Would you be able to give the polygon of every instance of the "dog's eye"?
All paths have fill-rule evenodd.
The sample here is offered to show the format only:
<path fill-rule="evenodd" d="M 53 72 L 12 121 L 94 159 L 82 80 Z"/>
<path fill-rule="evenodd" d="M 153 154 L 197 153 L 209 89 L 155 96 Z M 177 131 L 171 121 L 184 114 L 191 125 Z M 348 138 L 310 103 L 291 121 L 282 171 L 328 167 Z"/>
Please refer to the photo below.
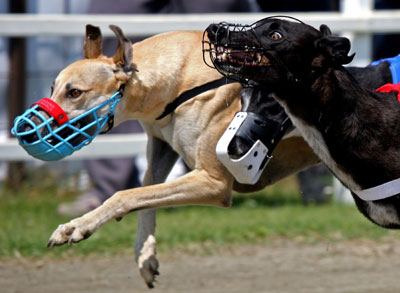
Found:
<path fill-rule="evenodd" d="M 82 93 L 82 91 L 77 89 L 71 89 L 68 93 L 69 96 L 75 98 L 79 97 Z"/>
<path fill-rule="evenodd" d="M 282 37 L 281 33 L 280 33 L 276 31 L 275 31 L 271 33 L 270 32 L 269 37 L 272 39 L 277 40 L 282 38 Z"/>

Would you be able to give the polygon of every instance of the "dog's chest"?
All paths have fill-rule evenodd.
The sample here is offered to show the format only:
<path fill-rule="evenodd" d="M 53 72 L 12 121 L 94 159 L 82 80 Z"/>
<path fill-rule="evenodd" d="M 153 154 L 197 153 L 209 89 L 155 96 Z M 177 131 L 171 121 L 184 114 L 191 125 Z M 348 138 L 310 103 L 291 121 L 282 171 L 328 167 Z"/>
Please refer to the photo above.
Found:
<path fill-rule="evenodd" d="M 160 130 L 163 138 L 183 159 L 189 167 L 193 168 L 195 163 L 195 158 L 194 154 L 196 153 L 197 141 L 200 133 L 196 124 L 194 120 L 181 121 L 179 120 L 164 127 Z"/>
<path fill-rule="evenodd" d="M 350 189 L 355 190 L 361 190 L 361 187 L 353 180 L 352 176 L 342 171 L 342 170 L 333 159 L 325 142 L 320 132 L 314 127 L 306 123 L 301 119 L 293 115 L 290 111 L 286 105 L 284 105 L 286 111 L 290 117 L 293 123 L 299 130 L 302 135 L 306 141 L 317 155 L 340 180 Z"/>

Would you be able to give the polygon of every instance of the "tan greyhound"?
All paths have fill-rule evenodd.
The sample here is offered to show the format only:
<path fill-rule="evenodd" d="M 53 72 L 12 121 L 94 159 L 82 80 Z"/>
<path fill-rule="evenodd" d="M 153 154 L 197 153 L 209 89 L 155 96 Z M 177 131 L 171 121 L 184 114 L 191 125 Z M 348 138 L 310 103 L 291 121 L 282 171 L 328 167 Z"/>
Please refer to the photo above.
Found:
<path fill-rule="evenodd" d="M 216 143 L 235 114 L 240 108 L 240 95 L 241 85 L 237 83 L 226 84 L 199 94 L 194 98 L 182 104 L 173 112 L 160 120 L 156 120 L 164 111 L 167 105 L 182 93 L 200 85 L 222 78 L 222 74 L 204 65 L 201 47 L 202 41 L 202 31 L 184 31 L 161 34 L 132 45 L 117 26 L 110 26 L 120 41 L 114 58 L 109 58 L 102 55 L 102 40 L 100 30 L 92 26 L 87 26 L 87 35 L 84 47 L 84 59 L 75 62 L 62 70 L 55 81 L 51 99 L 60 105 L 70 118 L 76 117 L 91 107 L 100 103 L 125 84 L 123 100 L 117 105 L 115 113 L 115 125 L 129 119 L 140 120 L 148 136 L 147 156 L 148 166 L 143 183 L 143 187 L 120 191 L 116 193 L 96 209 L 57 228 L 50 237 L 48 246 L 76 243 L 87 238 L 101 226 L 111 220 L 120 218 L 134 211 L 138 211 L 138 229 L 135 247 L 135 253 L 141 274 L 148 286 L 152 287 L 158 271 L 158 262 L 156 258 L 155 221 L 155 208 L 162 207 L 188 205 L 207 205 L 226 208 L 230 206 L 232 189 L 241 192 L 252 192 L 319 161 L 301 137 L 294 137 L 283 139 L 276 148 L 274 155 L 258 183 L 253 186 L 239 184 L 218 160 L 215 151 Z M 179 155 L 193 171 L 171 182 L 163 183 Z"/>

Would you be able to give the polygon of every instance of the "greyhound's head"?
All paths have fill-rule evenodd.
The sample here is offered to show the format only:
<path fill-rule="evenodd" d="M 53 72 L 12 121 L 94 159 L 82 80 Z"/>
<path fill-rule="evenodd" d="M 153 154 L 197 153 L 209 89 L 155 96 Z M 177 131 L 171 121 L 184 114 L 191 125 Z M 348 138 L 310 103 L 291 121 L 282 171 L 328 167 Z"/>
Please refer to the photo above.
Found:
<path fill-rule="evenodd" d="M 114 57 L 110 58 L 106 57 L 102 54 L 102 39 L 99 27 L 87 25 L 86 30 L 86 38 L 83 51 L 85 59 L 77 61 L 62 70 L 53 84 L 50 98 L 41 99 L 22 115 L 17 117 L 12 132 L 18 138 L 20 143 L 32 156 L 45 160 L 53 160 L 60 159 L 79 149 L 83 146 L 89 144 L 98 133 L 110 130 L 116 120 L 117 124 L 125 118 L 120 114 L 123 102 L 122 97 L 125 85 L 131 78 L 135 69 L 132 63 L 132 46 L 130 42 L 123 34 L 120 28 L 116 26 L 110 26 L 119 40 L 119 45 Z"/>
<path fill-rule="evenodd" d="M 333 36 L 326 25 L 320 26 L 320 31 L 299 21 L 295 22 L 273 17 L 269 17 L 250 25 L 242 25 L 223 23 L 210 25 L 206 30 L 210 47 L 208 51 L 216 69 L 227 75 L 239 77 L 243 81 L 251 80 L 260 83 L 264 86 L 269 86 L 272 91 L 277 86 L 287 85 L 288 81 L 295 82 L 308 80 L 314 74 L 328 65 L 336 64 L 340 65 L 349 63 L 353 57 L 347 55 L 350 49 L 349 39 Z"/>
<path fill-rule="evenodd" d="M 57 103 L 71 119 L 80 115 L 89 109 L 101 104 L 116 92 L 122 85 L 126 84 L 136 70 L 132 63 L 132 44 L 123 34 L 120 28 L 114 25 L 110 25 L 110 29 L 115 33 L 119 41 L 118 47 L 114 57 L 109 58 L 102 54 L 102 36 L 99 28 L 91 25 L 86 25 L 86 37 L 83 52 L 84 59 L 76 61 L 61 71 L 55 80 L 52 89 L 50 99 Z M 118 115 L 116 115 L 116 122 L 118 122 Z M 118 105 L 115 111 L 119 111 Z"/>

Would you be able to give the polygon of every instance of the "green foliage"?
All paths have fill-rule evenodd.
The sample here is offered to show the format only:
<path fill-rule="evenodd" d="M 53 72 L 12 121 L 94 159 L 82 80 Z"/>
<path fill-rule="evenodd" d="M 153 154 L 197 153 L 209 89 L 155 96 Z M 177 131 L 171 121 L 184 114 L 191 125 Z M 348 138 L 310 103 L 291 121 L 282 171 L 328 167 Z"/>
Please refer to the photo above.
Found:
<path fill-rule="evenodd" d="M 304 206 L 295 187 L 287 189 L 280 186 L 275 186 L 263 192 L 251 195 L 234 195 L 233 207 L 226 209 L 207 207 L 183 207 L 159 209 L 157 219 L 157 233 L 158 249 L 162 251 L 173 249 L 183 249 L 207 252 L 210 247 L 234 245 L 264 243 L 276 238 L 294 239 L 306 242 L 329 241 L 339 241 L 357 238 L 379 239 L 383 237 L 399 237 L 397 232 L 382 229 L 372 224 L 357 211 L 356 207 L 332 203 L 321 205 L 312 205 Z M 121 222 L 114 221 L 102 227 L 88 239 L 70 247 L 65 246 L 48 249 L 45 246 L 52 232 L 60 224 L 70 220 L 56 214 L 57 205 L 72 196 L 62 192 L 48 184 L 45 189 L 33 189 L 24 185 L 18 192 L 8 190 L 0 195 L 0 257 L 19 255 L 32 257 L 82 255 L 94 253 L 105 255 L 133 251 L 133 246 L 137 223 L 135 214 L 126 216 Z"/>

